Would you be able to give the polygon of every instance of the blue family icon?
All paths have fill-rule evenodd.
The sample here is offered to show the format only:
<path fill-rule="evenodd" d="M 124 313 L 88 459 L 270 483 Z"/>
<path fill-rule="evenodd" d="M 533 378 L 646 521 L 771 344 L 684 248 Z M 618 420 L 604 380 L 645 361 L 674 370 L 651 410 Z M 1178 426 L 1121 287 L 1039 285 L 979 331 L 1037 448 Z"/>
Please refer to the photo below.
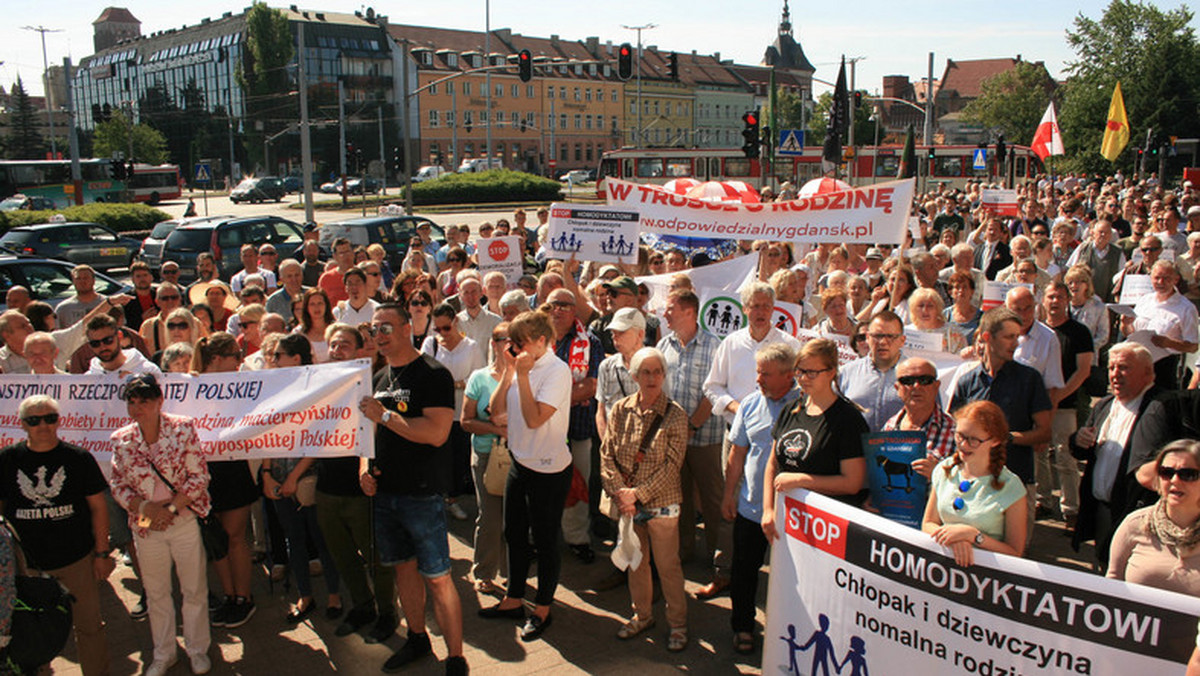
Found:
<path fill-rule="evenodd" d="M 787 628 L 787 635 L 779 637 L 787 645 L 789 657 L 788 673 L 800 674 L 797 658 L 799 652 L 813 650 L 812 665 L 809 676 L 815 676 L 819 673 L 829 676 L 831 664 L 835 673 L 841 674 L 845 666 L 850 665 L 854 668 L 848 676 L 869 676 L 865 655 L 866 651 L 864 641 L 858 636 L 852 637 L 849 649 L 844 660 L 839 664 L 834 651 L 833 643 L 828 634 L 830 619 L 824 614 L 819 614 L 818 619 L 819 627 L 803 645 L 798 644 L 795 625 L 790 623 Z"/>
<path fill-rule="evenodd" d="M 622 257 L 628 256 L 632 254 L 636 246 L 634 242 L 627 241 L 623 233 L 616 235 L 610 235 L 607 241 L 602 241 L 600 245 L 601 251 L 606 254 Z"/>
<path fill-rule="evenodd" d="M 575 233 L 569 233 L 563 232 L 557 237 L 551 239 L 549 243 L 551 248 L 556 251 L 576 252 L 581 249 L 583 243 L 581 239 L 577 237 Z"/>

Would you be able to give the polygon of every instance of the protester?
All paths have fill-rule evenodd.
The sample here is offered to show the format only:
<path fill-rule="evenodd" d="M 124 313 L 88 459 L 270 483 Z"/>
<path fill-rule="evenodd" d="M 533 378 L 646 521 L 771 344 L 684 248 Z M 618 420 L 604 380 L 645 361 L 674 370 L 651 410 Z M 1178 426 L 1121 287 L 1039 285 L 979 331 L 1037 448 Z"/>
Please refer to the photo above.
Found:
<path fill-rule="evenodd" d="M 426 290 L 416 289 L 405 299 L 397 299 L 405 305 L 409 314 L 414 344 L 414 348 L 420 350 L 429 336 L 434 333 L 433 328 L 432 314 L 433 304 L 432 297 Z"/>
<path fill-rule="evenodd" d="M 330 299 L 323 288 L 313 288 L 304 292 L 302 303 L 302 313 L 300 319 L 300 325 L 296 330 L 308 339 L 313 350 L 314 362 L 321 363 L 328 361 L 328 345 L 325 340 L 325 333 L 328 327 L 336 321 L 330 305 Z"/>
<path fill-rule="evenodd" d="M 1169 390 L 1177 389 L 1179 385 L 1179 371 L 1182 354 L 1195 352 L 1200 344 L 1200 320 L 1195 306 L 1176 290 L 1176 285 L 1179 280 L 1179 273 L 1170 261 L 1159 261 L 1150 268 L 1150 275 L 1153 292 L 1142 296 L 1134 307 L 1135 317 L 1122 316 L 1121 329 L 1127 337 L 1137 331 L 1150 331 L 1148 340 L 1165 355 L 1157 358 L 1155 362 L 1155 380 L 1159 386 Z"/>
<path fill-rule="evenodd" d="M 844 396 L 860 407 L 871 431 L 879 431 L 887 420 L 899 411 L 902 404 L 894 388 L 896 369 L 905 341 L 903 322 L 899 316 L 889 311 L 881 311 L 867 323 L 866 341 L 868 354 L 848 364 L 840 371 L 839 389 Z"/>
<path fill-rule="evenodd" d="M 952 455 L 955 449 L 954 437 L 955 427 L 954 419 L 941 410 L 938 400 L 940 382 L 935 364 L 925 359 L 914 357 L 901 362 L 896 369 L 896 381 L 894 386 L 904 407 L 883 425 L 882 431 L 919 431 L 924 433 L 926 455 L 912 462 L 912 468 L 928 479 L 937 463 Z"/>
<path fill-rule="evenodd" d="M 968 345 L 967 338 L 957 327 L 946 320 L 944 312 L 945 308 L 940 295 L 933 288 L 918 288 L 910 295 L 908 303 L 910 323 L 905 329 L 921 333 L 935 334 L 940 341 L 940 351 L 957 353 Z"/>
<path fill-rule="evenodd" d="M 938 543 L 951 549 L 958 564 L 965 567 L 973 564 L 973 547 L 1021 557 L 1026 543 L 1026 509 L 1025 490 L 1019 478 L 1005 467 L 1005 452 L 1008 428 L 1003 411 L 993 402 L 975 401 L 955 411 L 955 454 L 937 464 L 931 476 L 932 488 L 926 507 L 922 528 Z"/>
<path fill-rule="evenodd" d="M 616 632 L 619 639 L 628 640 L 654 626 L 652 606 L 653 589 L 650 560 L 653 556 L 666 603 L 669 629 L 667 649 L 672 652 L 682 651 L 688 643 L 686 602 L 683 574 L 678 554 L 679 545 L 678 518 L 682 493 L 679 479 L 688 437 L 687 414 L 665 394 L 666 358 L 655 348 L 641 348 L 631 358 L 630 370 L 639 387 L 637 391 L 613 404 L 611 421 L 601 447 L 601 474 L 605 490 L 616 505 L 622 519 L 632 519 L 643 556 L 639 564 L 629 570 L 629 585 L 635 615 Z"/>
<path fill-rule="evenodd" d="M 176 613 L 172 597 L 172 568 L 177 576 L 182 597 L 181 615 L 186 649 L 193 674 L 205 674 L 212 668 L 208 652 L 211 643 L 208 613 L 208 583 L 205 565 L 205 551 L 196 518 L 209 514 L 208 474 L 193 419 L 162 412 L 163 394 L 157 378 L 151 374 L 130 377 L 121 389 L 132 424 L 113 432 L 112 488 L 114 497 L 128 512 L 129 527 L 133 530 L 147 598 L 154 649 L 153 660 L 144 673 L 157 676 L 164 675 L 177 660 Z"/>

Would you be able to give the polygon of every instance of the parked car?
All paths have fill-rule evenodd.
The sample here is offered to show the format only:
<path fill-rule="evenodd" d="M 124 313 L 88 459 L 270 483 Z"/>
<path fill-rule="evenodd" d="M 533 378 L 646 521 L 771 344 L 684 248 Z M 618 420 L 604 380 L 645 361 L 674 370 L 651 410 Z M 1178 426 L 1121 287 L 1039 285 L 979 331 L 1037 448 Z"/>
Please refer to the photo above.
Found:
<path fill-rule="evenodd" d="M 503 162 L 501 158 L 491 158 L 490 161 L 486 158 L 464 158 L 457 170 L 458 173 L 469 173 L 486 171 L 490 169 L 503 169 Z"/>
<path fill-rule="evenodd" d="M 181 271 L 180 281 L 188 284 L 196 278 L 196 256 L 202 252 L 211 252 L 215 260 L 219 277 L 227 281 L 242 268 L 240 257 L 241 246 L 248 243 L 256 246 L 266 243 L 272 243 L 279 254 L 279 260 L 292 256 L 303 243 L 303 230 L 299 224 L 276 216 L 259 216 L 241 218 L 221 217 L 178 226 L 167 238 L 162 250 L 161 261 L 174 261 L 179 264 Z"/>
<path fill-rule="evenodd" d="M 0 254 L 0 312 L 8 308 L 4 303 L 4 296 L 11 287 L 20 285 L 28 289 L 32 299 L 45 302 L 55 307 L 64 300 L 73 296 L 75 291 L 71 278 L 71 271 L 75 264 L 45 258 Z M 119 293 L 132 293 L 131 287 L 97 272 L 95 276 L 95 292 L 107 296 Z"/>
<path fill-rule="evenodd" d="M 559 181 L 574 184 L 586 183 L 589 179 L 587 170 L 578 169 L 565 172 L 559 177 Z"/>
<path fill-rule="evenodd" d="M 248 202 L 263 202 L 269 200 L 280 202 L 287 193 L 281 179 L 274 177 L 256 177 L 244 179 L 231 191 L 229 198 L 233 203 Z"/>
<path fill-rule="evenodd" d="M 412 182 L 421 182 L 438 178 L 450 172 L 440 165 L 427 165 L 419 168 L 412 178 Z"/>
<path fill-rule="evenodd" d="M 52 199 L 46 197 L 34 195 L 26 195 L 18 193 L 6 198 L 0 202 L 0 212 L 8 211 L 29 210 L 54 210 L 58 208 Z"/>
<path fill-rule="evenodd" d="M 173 219 L 156 224 L 147 238 L 143 241 L 137 254 L 136 259 L 147 263 L 157 278 L 162 260 L 162 250 L 168 235 L 181 225 L 200 223 L 213 220 L 236 218 L 232 215 Z"/>
<path fill-rule="evenodd" d="M 283 187 L 287 193 L 295 193 L 301 191 L 303 188 L 303 177 L 294 175 L 290 175 L 282 178 Z"/>
<path fill-rule="evenodd" d="M 369 194 L 375 194 L 379 192 L 383 184 L 380 180 L 369 177 L 365 178 L 357 177 L 347 177 L 345 181 L 346 189 L 346 193 L 350 195 L 362 195 L 364 187 Z M 335 181 L 320 185 L 320 191 L 324 193 L 335 194 L 341 194 L 342 188 L 342 179 L 340 178 Z"/>
<path fill-rule="evenodd" d="M 64 221 L 10 228 L 0 239 L 0 245 L 15 253 L 58 259 L 78 264 L 85 263 L 100 271 L 116 268 L 127 268 L 133 260 L 141 245 L 140 241 L 120 235 L 105 226 L 95 223 Z"/>
<path fill-rule="evenodd" d="M 399 270 L 408 251 L 410 241 L 420 224 L 428 222 L 431 226 L 431 236 L 435 241 L 445 242 L 443 227 L 426 218 L 414 216 L 375 216 L 371 217 L 356 218 L 322 225 L 319 240 L 322 250 L 331 251 L 333 241 L 341 236 L 347 238 L 353 246 L 368 246 L 375 243 L 381 244 L 387 252 L 387 261 L 392 270 Z"/>

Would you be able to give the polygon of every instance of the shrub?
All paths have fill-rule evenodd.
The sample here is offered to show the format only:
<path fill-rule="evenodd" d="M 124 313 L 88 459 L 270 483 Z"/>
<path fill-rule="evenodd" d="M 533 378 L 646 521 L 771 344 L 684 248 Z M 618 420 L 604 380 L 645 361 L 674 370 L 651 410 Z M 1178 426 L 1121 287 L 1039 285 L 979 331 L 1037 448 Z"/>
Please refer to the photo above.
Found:
<path fill-rule="evenodd" d="M 22 211 L 0 212 L 0 229 L 6 230 L 12 227 L 48 222 L 55 214 L 61 214 L 68 221 L 92 222 L 101 224 L 121 233 L 145 231 L 151 229 L 156 223 L 171 219 L 170 215 L 158 209 L 142 204 L 92 203 L 80 206 L 72 206 L 60 211 Z"/>
<path fill-rule="evenodd" d="M 526 173 L 509 170 L 490 170 L 476 173 L 451 173 L 438 178 L 413 185 L 413 204 L 480 203 L 505 202 L 548 202 L 558 200 L 562 186 L 556 181 Z"/>

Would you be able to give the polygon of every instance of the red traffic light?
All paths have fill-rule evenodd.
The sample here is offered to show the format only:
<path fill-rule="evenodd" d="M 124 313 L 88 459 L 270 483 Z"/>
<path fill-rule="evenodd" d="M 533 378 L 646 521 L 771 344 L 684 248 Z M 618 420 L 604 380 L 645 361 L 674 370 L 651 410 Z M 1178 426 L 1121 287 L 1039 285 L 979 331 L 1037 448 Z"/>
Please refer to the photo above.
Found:
<path fill-rule="evenodd" d="M 758 125 L 758 118 L 756 113 L 748 112 L 743 115 L 743 120 L 746 125 L 752 127 Z"/>
<path fill-rule="evenodd" d="M 626 57 L 631 55 L 631 50 L 627 47 L 621 46 L 619 55 L 622 57 Z"/>

